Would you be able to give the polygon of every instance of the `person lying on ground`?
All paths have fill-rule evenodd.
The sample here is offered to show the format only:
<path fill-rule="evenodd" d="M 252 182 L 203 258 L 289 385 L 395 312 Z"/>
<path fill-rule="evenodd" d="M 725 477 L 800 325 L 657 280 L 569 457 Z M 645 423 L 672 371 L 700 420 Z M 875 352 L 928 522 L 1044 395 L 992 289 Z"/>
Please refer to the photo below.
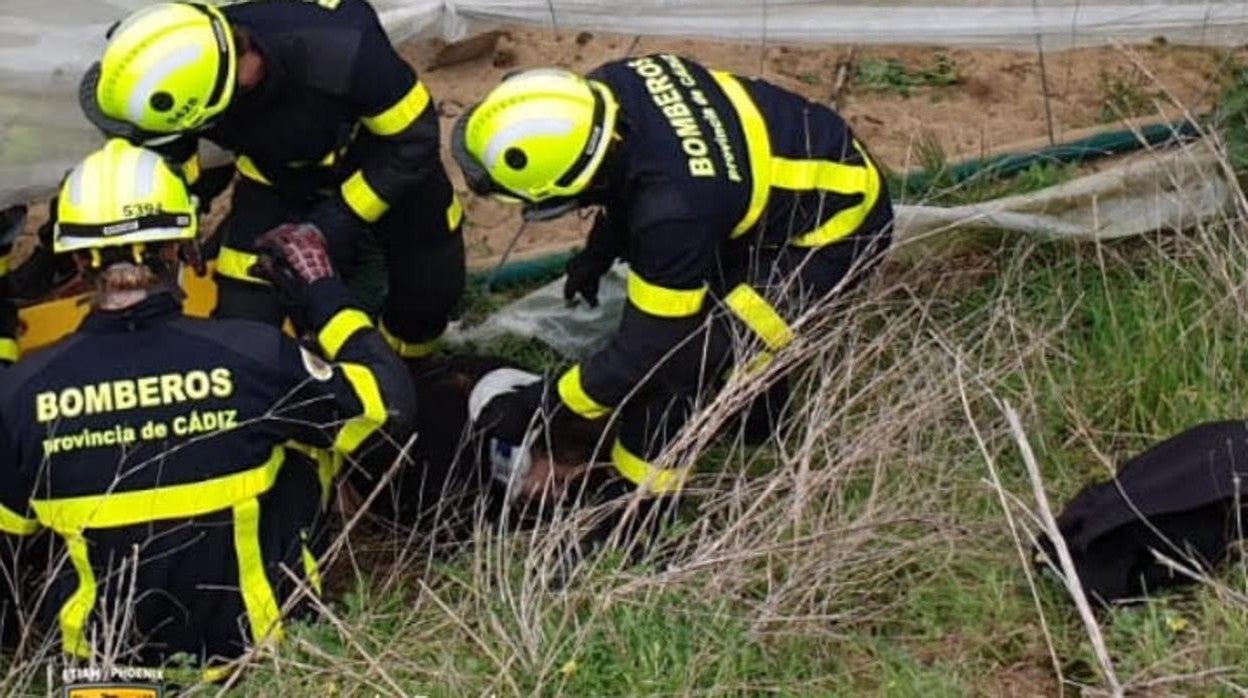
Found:
<path fill-rule="evenodd" d="M 194 180 L 198 174 L 197 143 L 204 138 L 235 154 L 238 172 L 215 272 L 221 293 L 216 315 L 280 323 L 282 307 L 270 283 L 252 274 L 260 234 L 293 220 L 314 226 L 327 238 L 335 266 L 349 274 L 355 271 L 354 255 L 366 236 L 374 236 L 385 257 L 389 284 L 378 328 L 402 358 L 417 359 L 429 355 L 461 300 L 465 283 L 465 253 L 461 232 L 462 212 L 439 156 L 439 124 L 429 91 L 389 41 L 372 6 L 363 0 L 338 0 L 334 2 L 242 2 L 220 6 L 189 2 L 158 3 L 143 7 L 112 28 L 102 59 L 86 74 L 79 92 L 83 111 L 102 131 L 140 143 L 155 143 Z"/>
<path fill-rule="evenodd" d="M 757 368 L 792 341 L 791 319 L 862 278 L 889 246 L 893 216 L 886 183 L 867 150 L 836 112 L 766 82 L 712 70 L 684 57 L 661 53 L 610 62 L 583 76 L 555 68 L 524 70 L 506 78 L 458 119 L 452 136 L 451 151 L 474 192 L 522 205 L 527 219 L 548 219 L 584 207 L 601 207 L 584 250 L 568 264 L 565 296 L 595 304 L 599 279 L 617 258 L 629 263 L 626 307 L 617 332 L 605 348 L 550 380 L 531 383 L 493 401 L 487 412 L 500 438 L 517 445 L 528 440 L 532 424 L 600 419 L 618 410 L 619 435 L 610 451 L 611 462 L 633 490 L 661 496 L 678 493 L 688 473 L 654 463 L 696 406 L 732 367 Z M 782 382 L 760 405 L 763 435 L 788 394 Z M 739 334 L 751 337 L 748 348 L 734 340 Z"/>
<path fill-rule="evenodd" d="M 270 325 L 241 320 L 184 318 L 178 280 L 178 247 L 197 235 L 195 205 L 182 180 L 159 155 L 115 139 L 74 167 L 62 186 L 53 241 L 57 253 L 72 255 L 94 285 L 90 313 L 77 332 L 0 373 L 0 530 L 13 537 L 50 529 L 62 549 L 39 614 L 47 631 L 58 632 L 63 652 L 82 661 L 99 660 L 105 651 L 119 664 L 160 665 L 176 654 L 193 657 L 206 667 L 239 655 L 252 645 L 281 639 L 283 609 L 298 583 L 319 589 L 318 556 L 325 550 L 326 504 L 343 460 L 374 448 L 395 451 L 409 436 L 415 403 L 408 372 L 364 314 L 355 308 L 329 262 L 325 241 L 311 226 L 281 225 L 257 241 L 266 253 L 255 268 L 289 299 L 297 328 L 316 341 L 301 345 Z"/>

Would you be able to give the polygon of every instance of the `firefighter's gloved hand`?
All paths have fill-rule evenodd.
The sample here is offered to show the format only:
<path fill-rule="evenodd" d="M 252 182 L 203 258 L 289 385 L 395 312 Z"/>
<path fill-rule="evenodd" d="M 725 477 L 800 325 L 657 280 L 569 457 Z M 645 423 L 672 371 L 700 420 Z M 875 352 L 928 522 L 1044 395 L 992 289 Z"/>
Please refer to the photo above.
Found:
<path fill-rule="evenodd" d="M 590 307 L 596 308 L 599 302 L 598 295 L 601 277 L 607 273 L 616 259 L 623 253 L 623 242 L 618 231 L 610 223 L 605 213 L 599 212 L 587 237 L 586 248 L 577 254 L 567 263 L 564 290 L 564 297 L 570 307 L 577 303 L 577 296 L 583 298 Z"/>
<path fill-rule="evenodd" d="M 23 205 L 16 205 L 0 211 L 0 257 L 7 255 L 24 227 L 27 215 L 27 207 Z"/>
<path fill-rule="evenodd" d="M 315 226 L 308 224 L 293 224 L 287 223 L 270 230 L 257 239 L 256 246 L 261 253 L 257 263 L 249 272 L 273 283 L 277 288 L 283 301 L 291 305 L 301 306 L 308 287 L 317 281 L 335 276 L 330 259 L 325 238 Z"/>
<path fill-rule="evenodd" d="M 328 250 L 333 263 L 341 268 L 348 269 L 352 267 L 357 241 L 366 232 L 367 227 L 346 205 L 338 196 L 332 196 L 318 203 L 308 214 L 307 221 L 321 231 L 327 241 Z"/>

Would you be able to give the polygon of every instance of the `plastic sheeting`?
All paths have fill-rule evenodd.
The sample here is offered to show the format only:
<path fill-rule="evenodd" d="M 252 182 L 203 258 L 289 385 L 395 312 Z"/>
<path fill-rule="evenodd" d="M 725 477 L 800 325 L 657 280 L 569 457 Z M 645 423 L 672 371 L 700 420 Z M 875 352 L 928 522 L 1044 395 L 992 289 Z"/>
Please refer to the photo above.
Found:
<path fill-rule="evenodd" d="M 1232 0 L 893 0 L 871 3 L 862 0 L 635 0 L 623 3 L 606 0 L 372 0 L 396 40 L 420 34 L 459 38 L 476 28 L 493 23 L 516 23 L 650 35 L 674 35 L 732 39 L 771 44 L 785 42 L 866 43 L 923 43 L 1036 47 L 1037 36 L 1050 49 L 1101 43 L 1111 39 L 1141 41 L 1160 36 L 1174 42 L 1229 45 L 1242 42 L 1248 27 L 1248 1 Z M 0 4 L 0 206 L 46 195 L 68 167 L 99 140 L 79 113 L 75 95 L 79 77 L 102 50 L 106 26 L 148 0 L 3 0 Z"/>
<path fill-rule="evenodd" d="M 1224 178 L 1218 156 L 1201 142 L 1186 147 L 1135 156 L 1111 169 L 1032 193 L 959 207 L 898 206 L 895 245 L 890 254 L 904 255 L 924 247 L 910 247 L 911 243 L 968 230 L 983 229 L 1012 232 L 1047 239 L 1107 240 L 1163 230 L 1182 230 L 1222 219 L 1234 193 Z M 600 287 L 601 306 L 596 310 L 586 308 L 568 309 L 562 296 L 562 278 L 504 307 L 480 325 L 451 333 L 451 342 L 485 344 L 504 335 L 540 340 L 570 360 L 580 360 L 606 343 L 620 320 L 626 292 L 625 268 L 619 264 L 604 278 Z"/>

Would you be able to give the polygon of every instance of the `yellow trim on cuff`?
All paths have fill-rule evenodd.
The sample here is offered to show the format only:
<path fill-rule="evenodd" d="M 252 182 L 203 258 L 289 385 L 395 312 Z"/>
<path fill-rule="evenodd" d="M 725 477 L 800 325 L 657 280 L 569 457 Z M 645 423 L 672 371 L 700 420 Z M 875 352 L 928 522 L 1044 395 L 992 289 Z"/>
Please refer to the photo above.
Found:
<path fill-rule="evenodd" d="M 409 342 L 396 337 L 383 323 L 378 324 L 378 329 L 387 345 L 401 358 L 410 359 L 424 358 L 435 353 L 440 344 L 438 337 L 424 342 Z"/>
<path fill-rule="evenodd" d="M 347 421 L 341 429 L 334 442 L 334 450 L 344 454 L 352 454 L 371 435 L 380 428 L 387 418 L 387 413 L 376 377 L 370 369 L 358 364 L 342 364 L 341 368 L 362 406 L 361 414 Z"/>
<path fill-rule="evenodd" d="M 265 285 L 271 285 L 269 281 L 253 275 L 250 270 L 259 262 L 259 255 L 227 246 L 222 246 L 219 251 L 215 266 L 216 272 L 219 276 L 250 283 Z"/>
<path fill-rule="evenodd" d="M 760 338 L 769 349 L 777 351 L 788 345 L 793 340 L 793 332 L 789 325 L 770 303 L 748 284 L 740 284 L 725 297 L 725 302 L 736 316 Z"/>
<path fill-rule="evenodd" d="M 334 361 L 342 348 L 353 335 L 360 330 L 372 328 L 372 323 L 368 315 L 356 308 L 345 308 L 334 315 L 322 328 L 318 334 L 318 342 L 328 359 Z"/>
<path fill-rule="evenodd" d="M 370 223 L 376 222 L 388 211 L 390 204 L 384 200 L 368 182 L 362 171 L 357 171 L 341 184 L 340 191 L 344 201 L 353 212 L 363 220 Z"/>
<path fill-rule="evenodd" d="M 595 400 L 586 392 L 583 386 L 581 372 L 581 366 L 578 364 L 573 366 L 562 375 L 557 384 L 557 391 L 562 402 L 577 414 L 587 419 L 598 419 L 610 413 L 611 409 Z"/>
<path fill-rule="evenodd" d="M 681 490 L 689 476 L 689 469 L 665 469 L 657 467 L 628 450 L 618 439 L 614 444 L 611 454 L 612 462 L 619 473 L 625 478 L 644 491 L 657 494 L 672 494 Z"/>
<path fill-rule="evenodd" d="M 20 346 L 16 340 L 8 338 L 0 338 L 0 361 L 11 363 L 16 363 L 20 357 Z"/>
<path fill-rule="evenodd" d="M 428 107 L 431 101 L 431 96 L 423 82 L 418 80 L 408 93 L 398 100 L 394 105 L 375 115 L 366 117 L 361 120 L 366 128 L 374 134 L 385 137 L 392 136 L 405 130 L 421 116 Z"/>
<path fill-rule="evenodd" d="M 695 315 L 701 310 L 707 291 L 706 286 L 696 289 L 672 289 L 648 282 L 635 272 L 629 271 L 627 279 L 627 293 L 629 301 L 640 310 L 651 315 L 668 318 L 680 318 Z"/>

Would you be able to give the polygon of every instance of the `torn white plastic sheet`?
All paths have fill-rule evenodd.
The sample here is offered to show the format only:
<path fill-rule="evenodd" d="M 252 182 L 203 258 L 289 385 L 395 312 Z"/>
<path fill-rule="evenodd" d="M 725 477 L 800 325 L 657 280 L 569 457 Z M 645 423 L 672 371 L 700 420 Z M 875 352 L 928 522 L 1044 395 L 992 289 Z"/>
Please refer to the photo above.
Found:
<path fill-rule="evenodd" d="M 1248 29 L 1248 1 L 1235 0 L 886 0 L 877 3 L 863 0 L 639 0 L 623 3 L 606 0 L 372 0 L 395 40 L 419 35 L 461 39 L 468 31 L 498 23 L 531 24 L 578 30 L 739 40 L 769 44 L 801 42 L 984 45 L 1035 48 L 1039 39 L 1047 49 L 1102 44 L 1112 39 L 1139 43 L 1159 36 L 1177 44 L 1230 45 L 1241 43 Z M 151 0 L 3 0 L 0 4 L 0 206 L 48 195 L 66 169 L 98 143 L 98 137 L 78 111 L 76 91 L 80 76 L 101 51 L 108 25 Z"/>
<path fill-rule="evenodd" d="M 907 243 L 973 229 L 1001 230 L 1048 239 L 1106 240 L 1164 230 L 1181 230 L 1221 219 L 1231 202 L 1232 189 L 1224 178 L 1218 156 L 1202 142 L 1181 148 L 1145 153 L 1129 158 L 1111 169 L 1032 193 L 959 207 L 898 206 L 894 253 L 904 253 Z M 625 268 L 619 264 L 601 281 L 599 310 L 567 308 L 562 295 L 562 278 L 501 309 L 480 326 L 456 330 L 451 341 L 485 344 L 504 335 L 538 339 L 571 360 L 581 360 L 606 343 L 619 322 L 625 298 Z"/>

